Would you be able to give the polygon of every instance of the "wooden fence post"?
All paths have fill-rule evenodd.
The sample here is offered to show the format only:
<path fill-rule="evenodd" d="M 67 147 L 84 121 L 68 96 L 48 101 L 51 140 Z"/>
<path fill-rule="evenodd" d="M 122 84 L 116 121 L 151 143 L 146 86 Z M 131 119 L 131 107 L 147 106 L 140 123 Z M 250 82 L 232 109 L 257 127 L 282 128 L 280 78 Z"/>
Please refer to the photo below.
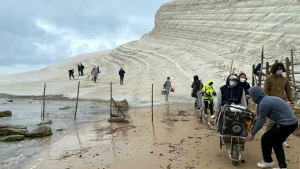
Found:
<path fill-rule="evenodd" d="M 152 104 L 151 103 L 152 113 L 152 123 L 153 121 L 153 83 L 152 86 L 152 93 L 151 102 Z"/>
<path fill-rule="evenodd" d="M 110 121 L 112 117 L 112 81 L 110 84 Z"/>
<path fill-rule="evenodd" d="M 289 59 L 290 58 L 286 57 L 286 62 L 285 60 L 286 64 L 285 62 L 286 66 L 285 64 L 286 70 L 286 76 L 290 82 L 290 66 Z"/>
<path fill-rule="evenodd" d="M 255 76 L 257 76 L 253 73 L 255 69 L 255 65 L 253 63 L 252 68 L 252 86 L 254 86 L 256 82 L 255 81 Z"/>
<path fill-rule="evenodd" d="M 45 96 L 46 82 L 44 85 L 43 99 L 43 108 L 42 115 L 42 119 L 44 122 L 45 110 Z"/>
<path fill-rule="evenodd" d="M 75 112 L 74 119 L 76 119 L 77 111 L 78 101 L 79 93 L 80 81 L 78 83 L 78 89 L 77 96 L 76 105 Z"/>
<path fill-rule="evenodd" d="M 233 60 L 231 62 L 230 73 L 229 74 L 233 73 L 232 72 Z"/>
<path fill-rule="evenodd" d="M 270 67 L 269 62 L 266 62 L 266 75 L 270 75 Z"/>

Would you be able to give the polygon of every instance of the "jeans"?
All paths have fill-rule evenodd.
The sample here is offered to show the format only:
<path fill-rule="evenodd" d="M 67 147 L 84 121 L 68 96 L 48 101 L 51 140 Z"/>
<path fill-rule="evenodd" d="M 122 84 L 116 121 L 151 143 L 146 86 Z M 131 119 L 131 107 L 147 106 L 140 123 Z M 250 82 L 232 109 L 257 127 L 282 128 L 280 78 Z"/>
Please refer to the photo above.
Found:
<path fill-rule="evenodd" d="M 269 163 L 273 161 L 273 160 L 271 156 L 272 152 L 272 148 L 273 148 L 280 168 L 287 168 L 287 165 L 285 159 L 285 155 L 284 150 L 282 146 L 283 142 L 287 139 L 290 134 L 296 130 L 298 126 L 298 122 L 292 125 L 281 125 L 277 123 L 269 130 L 265 133 L 263 135 L 261 139 L 261 143 L 263 158 L 265 162 Z"/>
<path fill-rule="evenodd" d="M 120 83 L 122 86 L 123 82 L 124 76 L 120 76 Z"/>
<path fill-rule="evenodd" d="M 202 93 L 200 89 L 198 92 L 197 90 L 197 96 L 196 100 L 197 100 L 198 107 L 201 107 L 202 105 Z"/>
<path fill-rule="evenodd" d="M 74 76 L 73 73 L 69 73 L 69 77 L 70 81 L 72 76 L 74 80 Z"/>
<path fill-rule="evenodd" d="M 211 116 L 212 116 L 214 112 L 213 111 L 213 101 L 210 101 L 204 100 L 205 109 L 204 110 L 205 114 L 207 114 L 207 108 L 211 109 L 210 110 L 210 112 Z"/>
<path fill-rule="evenodd" d="M 168 101 L 169 91 L 170 90 L 166 90 L 166 95 L 165 100 Z"/>
<path fill-rule="evenodd" d="M 96 75 L 93 79 L 96 84 L 97 77 Z"/>

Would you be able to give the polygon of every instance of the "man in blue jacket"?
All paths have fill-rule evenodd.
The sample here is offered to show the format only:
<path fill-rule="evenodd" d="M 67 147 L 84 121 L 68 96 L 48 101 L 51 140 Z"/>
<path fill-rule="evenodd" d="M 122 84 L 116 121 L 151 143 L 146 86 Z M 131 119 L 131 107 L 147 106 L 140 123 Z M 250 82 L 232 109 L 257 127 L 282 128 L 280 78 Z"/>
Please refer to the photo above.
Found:
<path fill-rule="evenodd" d="M 266 168 L 270 167 L 274 164 L 273 160 L 271 156 L 272 152 L 272 148 L 273 148 L 277 158 L 279 168 L 287 168 L 284 151 L 282 144 L 288 137 L 289 135 L 297 129 L 298 125 L 298 121 L 291 108 L 285 101 L 278 97 L 272 96 L 266 96 L 262 89 L 257 86 L 253 86 L 255 87 L 250 88 L 249 93 L 254 103 L 259 104 L 259 116 L 252 131 L 248 135 L 247 137 L 249 141 L 252 141 L 257 132 L 262 128 L 265 122 L 267 117 L 275 122 L 275 125 L 271 129 L 264 133 L 261 139 L 261 145 L 263 157 L 263 161 L 260 162 L 256 165 L 260 168 Z"/>

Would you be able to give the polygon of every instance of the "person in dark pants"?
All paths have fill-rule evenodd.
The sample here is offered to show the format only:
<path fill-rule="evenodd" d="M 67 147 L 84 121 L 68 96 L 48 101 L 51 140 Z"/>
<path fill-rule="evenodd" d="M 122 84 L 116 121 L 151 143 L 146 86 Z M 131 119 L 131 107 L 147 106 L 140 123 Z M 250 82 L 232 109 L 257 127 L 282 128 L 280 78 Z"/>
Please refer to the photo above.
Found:
<path fill-rule="evenodd" d="M 83 73 L 84 65 L 83 67 L 82 63 L 80 63 L 80 70 L 81 76 L 85 75 Z"/>
<path fill-rule="evenodd" d="M 81 74 L 81 65 L 80 64 L 76 65 L 78 66 L 78 71 L 80 77 Z"/>
<path fill-rule="evenodd" d="M 250 141 L 252 141 L 257 132 L 262 128 L 265 122 L 267 117 L 275 122 L 275 125 L 272 126 L 272 128 L 264 133 L 261 139 L 261 145 L 263 157 L 263 161 L 260 162 L 256 165 L 260 168 L 265 168 L 273 166 L 274 164 L 273 160 L 271 156 L 273 147 L 278 162 L 279 168 L 287 168 L 284 150 L 282 144 L 287 139 L 289 135 L 297 129 L 298 125 L 298 121 L 296 117 L 288 103 L 287 103 L 282 99 L 278 97 L 272 96 L 267 96 L 260 87 L 256 86 L 250 88 L 249 93 L 254 103 L 259 104 L 259 115 L 257 120 L 252 131 L 248 134 L 247 139 Z"/>
<path fill-rule="evenodd" d="M 124 84 L 123 83 L 125 71 L 124 71 L 121 67 L 119 71 L 120 81 L 120 85 Z"/>
<path fill-rule="evenodd" d="M 70 69 L 72 70 L 68 70 L 69 76 L 70 81 L 72 76 L 74 80 L 74 69 Z"/>
<path fill-rule="evenodd" d="M 202 93 L 201 89 L 203 88 L 203 84 L 202 83 L 199 79 L 198 75 L 195 75 L 193 78 L 194 80 L 191 86 L 192 88 L 192 95 L 191 93 L 192 97 L 196 98 L 195 99 L 195 108 L 196 106 L 199 111 L 202 107 Z"/>
<path fill-rule="evenodd" d="M 207 108 L 209 108 L 210 109 L 211 119 L 215 118 L 214 114 L 213 105 L 213 100 L 214 98 L 212 97 L 216 95 L 216 92 L 214 90 L 212 84 L 213 86 L 213 81 L 209 80 L 208 80 L 206 84 L 202 89 L 204 100 L 205 109 L 204 110 L 205 114 L 207 114 Z"/>

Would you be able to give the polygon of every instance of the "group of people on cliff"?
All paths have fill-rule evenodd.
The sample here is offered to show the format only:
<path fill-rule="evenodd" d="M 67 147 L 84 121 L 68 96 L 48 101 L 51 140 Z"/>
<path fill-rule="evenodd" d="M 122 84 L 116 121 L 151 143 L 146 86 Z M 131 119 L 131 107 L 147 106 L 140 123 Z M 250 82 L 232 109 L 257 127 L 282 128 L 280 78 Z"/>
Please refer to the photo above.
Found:
<path fill-rule="evenodd" d="M 92 81 L 96 83 L 97 83 L 97 79 L 98 75 L 102 72 L 99 70 L 99 66 L 95 66 L 91 71 L 89 77 L 88 75 L 88 79 L 91 75 L 92 79 Z M 120 85 L 123 85 L 124 78 L 125 72 L 121 67 L 119 71 L 119 73 L 118 71 L 120 78 Z M 79 76 L 84 76 L 83 72 L 84 68 L 83 64 L 81 63 L 77 65 L 78 67 L 78 72 Z M 74 80 L 74 69 L 70 69 L 71 70 L 68 70 L 69 78 L 71 81 L 72 77 Z"/>

